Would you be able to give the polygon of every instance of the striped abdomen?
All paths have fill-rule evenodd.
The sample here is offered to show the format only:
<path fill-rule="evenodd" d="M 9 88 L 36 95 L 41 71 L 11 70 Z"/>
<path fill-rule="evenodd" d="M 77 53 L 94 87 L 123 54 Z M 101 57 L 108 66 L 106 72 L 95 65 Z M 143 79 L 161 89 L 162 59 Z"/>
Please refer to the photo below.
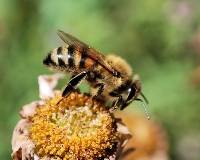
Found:
<path fill-rule="evenodd" d="M 60 47 L 55 49 L 47 55 L 47 56 L 43 61 L 44 64 L 48 66 L 53 68 L 58 69 L 74 72 L 78 72 L 82 70 L 88 70 L 92 68 L 96 63 L 95 61 L 88 57 L 87 56 L 85 52 L 81 53 L 78 51 L 72 46 L 67 46 L 65 47 Z"/>

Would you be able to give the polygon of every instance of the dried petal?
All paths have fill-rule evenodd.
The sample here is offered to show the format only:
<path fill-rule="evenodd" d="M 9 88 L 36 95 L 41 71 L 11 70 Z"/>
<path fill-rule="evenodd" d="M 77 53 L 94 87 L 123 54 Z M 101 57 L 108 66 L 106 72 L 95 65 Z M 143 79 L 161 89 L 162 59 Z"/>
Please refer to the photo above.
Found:
<path fill-rule="evenodd" d="M 58 82 L 58 80 L 62 78 L 63 76 L 63 74 L 54 74 L 52 75 L 43 75 L 39 76 L 38 80 L 39 86 L 39 91 L 40 97 L 41 99 L 45 99 L 52 98 L 54 96 L 54 92 L 53 90 L 56 86 Z"/>
<path fill-rule="evenodd" d="M 12 155 L 13 159 L 17 160 L 21 160 L 29 159 L 34 156 L 34 147 L 35 147 L 34 143 L 30 140 L 29 136 L 29 132 L 28 129 L 30 125 L 30 123 L 29 121 L 25 119 L 21 119 L 16 126 L 13 133 L 12 143 L 12 147 L 13 153 Z"/>

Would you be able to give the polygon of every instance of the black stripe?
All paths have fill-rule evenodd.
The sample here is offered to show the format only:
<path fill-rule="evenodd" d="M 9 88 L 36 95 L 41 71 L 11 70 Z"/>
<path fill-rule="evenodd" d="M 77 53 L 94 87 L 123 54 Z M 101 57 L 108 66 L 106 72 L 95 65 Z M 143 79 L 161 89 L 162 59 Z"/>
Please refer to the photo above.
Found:
<path fill-rule="evenodd" d="M 64 61 L 63 61 L 61 57 L 58 57 L 58 62 L 60 67 L 66 67 L 66 65 Z"/>
<path fill-rule="evenodd" d="M 74 67 L 75 66 L 74 59 L 74 50 L 75 50 L 73 46 L 69 46 L 68 49 L 68 58 L 67 56 L 68 60 L 68 66 L 70 67 Z"/>
<path fill-rule="evenodd" d="M 84 51 L 81 55 L 81 59 L 79 64 L 79 68 L 85 68 L 85 61 L 87 57 L 86 53 Z"/>
<path fill-rule="evenodd" d="M 62 47 L 59 47 L 57 50 L 57 55 L 61 55 L 62 53 Z"/>
<path fill-rule="evenodd" d="M 56 63 L 52 60 L 51 55 L 51 54 L 50 52 L 44 60 L 43 59 L 43 64 L 48 65 L 56 65 Z"/>
<path fill-rule="evenodd" d="M 62 58 L 63 57 L 62 52 L 62 47 L 58 47 L 60 48 L 57 48 L 57 53 L 58 57 L 57 55 L 58 59 L 58 62 L 60 67 L 66 67 L 66 65 Z"/>

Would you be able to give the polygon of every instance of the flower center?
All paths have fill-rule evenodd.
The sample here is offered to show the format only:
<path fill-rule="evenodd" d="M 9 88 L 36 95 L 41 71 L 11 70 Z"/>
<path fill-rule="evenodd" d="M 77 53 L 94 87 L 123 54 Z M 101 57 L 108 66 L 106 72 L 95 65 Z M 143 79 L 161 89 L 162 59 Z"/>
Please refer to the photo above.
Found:
<path fill-rule="evenodd" d="M 102 157 L 106 157 L 114 152 L 114 149 L 119 137 L 118 138 L 118 133 L 116 130 L 116 124 L 114 119 L 110 112 L 100 103 L 94 100 L 90 97 L 85 95 L 76 93 L 71 93 L 67 98 L 63 98 L 59 104 L 58 101 L 60 101 L 61 97 L 60 95 L 55 96 L 54 98 L 49 100 L 43 105 L 38 108 L 35 115 L 31 118 L 32 122 L 32 126 L 30 128 L 30 136 L 35 144 L 36 153 L 41 157 L 47 156 L 60 158 L 65 159 L 93 159 Z"/>

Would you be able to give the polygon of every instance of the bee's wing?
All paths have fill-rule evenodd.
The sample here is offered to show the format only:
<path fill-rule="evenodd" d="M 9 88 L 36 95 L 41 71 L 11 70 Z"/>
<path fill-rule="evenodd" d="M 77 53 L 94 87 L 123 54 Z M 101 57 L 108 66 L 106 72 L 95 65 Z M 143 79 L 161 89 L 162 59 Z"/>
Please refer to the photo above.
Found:
<path fill-rule="evenodd" d="M 89 48 L 89 46 L 83 42 L 79 40 L 75 37 L 71 35 L 60 30 L 59 29 L 57 35 L 58 33 L 58 35 L 66 44 L 75 46 L 77 50 L 78 49 Z"/>
<path fill-rule="evenodd" d="M 88 51 L 86 52 L 87 56 L 96 61 L 100 64 L 106 69 L 113 74 L 117 76 L 119 73 L 110 66 L 107 62 L 106 60 L 105 62 L 105 56 L 99 52 L 95 50 L 96 49 L 90 47 L 90 46 L 79 40 L 73 36 L 60 30 L 58 32 L 59 37 L 66 43 L 69 45 L 75 46 L 76 50 L 80 51 L 80 52 L 84 50 L 84 49 Z"/>

